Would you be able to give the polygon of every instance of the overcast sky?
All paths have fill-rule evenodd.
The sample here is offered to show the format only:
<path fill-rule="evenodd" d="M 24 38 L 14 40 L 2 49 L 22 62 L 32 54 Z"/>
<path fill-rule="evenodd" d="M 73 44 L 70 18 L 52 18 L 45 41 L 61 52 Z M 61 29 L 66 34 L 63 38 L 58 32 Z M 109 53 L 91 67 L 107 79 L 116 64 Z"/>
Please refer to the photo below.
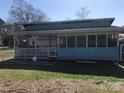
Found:
<path fill-rule="evenodd" d="M 118 26 L 124 25 L 124 0 L 25 0 L 28 2 L 32 4 L 35 8 L 39 8 L 40 9 L 44 12 L 45 12 L 48 17 L 50 17 L 51 21 L 58 20 L 75 19 L 75 12 L 81 8 L 82 7 L 87 7 L 90 11 L 91 9 L 91 13 L 89 14 L 89 18 L 101 18 L 110 17 L 114 17 L 116 18 L 114 24 L 112 25 L 120 25 Z M 0 18 L 5 19 L 3 20 L 7 20 L 7 19 L 9 15 L 9 13 L 8 13 L 12 4 L 13 0 L 0 0 Z"/>

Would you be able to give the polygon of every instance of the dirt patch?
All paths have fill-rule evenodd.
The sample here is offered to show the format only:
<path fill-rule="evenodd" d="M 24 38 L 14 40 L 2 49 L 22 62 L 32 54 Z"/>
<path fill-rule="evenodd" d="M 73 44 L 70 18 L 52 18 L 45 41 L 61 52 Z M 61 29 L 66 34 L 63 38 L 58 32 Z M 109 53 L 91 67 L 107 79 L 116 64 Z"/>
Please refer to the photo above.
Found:
<path fill-rule="evenodd" d="M 124 82 L 118 82 L 102 81 L 97 81 L 91 80 L 83 81 L 85 80 L 68 79 L 48 79 L 50 80 L 42 79 L 33 79 L 31 80 L 15 80 L 17 81 L 11 80 L 3 80 L 5 81 L 1 80 L 0 83 L 0 93 L 124 93 Z"/>

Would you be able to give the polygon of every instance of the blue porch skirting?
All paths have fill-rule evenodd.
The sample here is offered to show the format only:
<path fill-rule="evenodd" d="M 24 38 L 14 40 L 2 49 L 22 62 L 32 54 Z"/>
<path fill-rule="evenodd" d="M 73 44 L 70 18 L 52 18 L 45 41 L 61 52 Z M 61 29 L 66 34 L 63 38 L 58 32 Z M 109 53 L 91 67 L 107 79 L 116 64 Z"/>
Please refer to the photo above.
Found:
<path fill-rule="evenodd" d="M 116 47 L 109 47 L 105 48 L 60 48 L 57 50 L 58 54 L 58 58 L 63 59 L 85 59 L 88 60 L 86 59 L 93 60 L 117 60 L 119 57 L 119 49 Z"/>

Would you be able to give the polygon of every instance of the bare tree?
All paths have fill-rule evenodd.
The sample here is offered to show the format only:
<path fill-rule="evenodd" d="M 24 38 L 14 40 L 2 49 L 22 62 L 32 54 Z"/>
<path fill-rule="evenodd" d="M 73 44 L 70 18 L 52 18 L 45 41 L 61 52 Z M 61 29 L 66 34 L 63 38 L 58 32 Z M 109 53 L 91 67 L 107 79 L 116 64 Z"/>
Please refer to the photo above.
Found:
<path fill-rule="evenodd" d="M 79 19 L 87 19 L 89 14 L 91 11 L 86 8 L 88 7 L 82 7 L 80 10 L 75 13 L 75 14 L 78 20 Z"/>
<path fill-rule="evenodd" d="M 46 15 L 39 9 L 34 8 L 32 5 L 27 3 L 26 1 L 22 0 L 13 0 L 13 5 L 12 3 L 11 9 L 9 13 L 9 21 L 12 23 L 27 23 L 42 22 L 47 20 L 47 19 Z"/>

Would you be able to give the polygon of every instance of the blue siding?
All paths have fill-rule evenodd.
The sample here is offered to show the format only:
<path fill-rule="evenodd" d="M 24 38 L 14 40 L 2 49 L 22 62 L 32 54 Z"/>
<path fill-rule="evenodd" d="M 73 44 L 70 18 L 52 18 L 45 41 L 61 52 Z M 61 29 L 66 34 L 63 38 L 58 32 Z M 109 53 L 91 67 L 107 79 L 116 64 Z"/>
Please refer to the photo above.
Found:
<path fill-rule="evenodd" d="M 63 59 L 67 59 L 65 58 L 70 59 L 70 58 L 73 59 L 87 59 L 102 60 L 117 60 L 119 56 L 119 52 L 117 51 L 119 51 L 117 47 L 113 48 L 115 47 L 112 47 L 108 48 L 59 48 L 58 51 L 58 57 Z"/>

